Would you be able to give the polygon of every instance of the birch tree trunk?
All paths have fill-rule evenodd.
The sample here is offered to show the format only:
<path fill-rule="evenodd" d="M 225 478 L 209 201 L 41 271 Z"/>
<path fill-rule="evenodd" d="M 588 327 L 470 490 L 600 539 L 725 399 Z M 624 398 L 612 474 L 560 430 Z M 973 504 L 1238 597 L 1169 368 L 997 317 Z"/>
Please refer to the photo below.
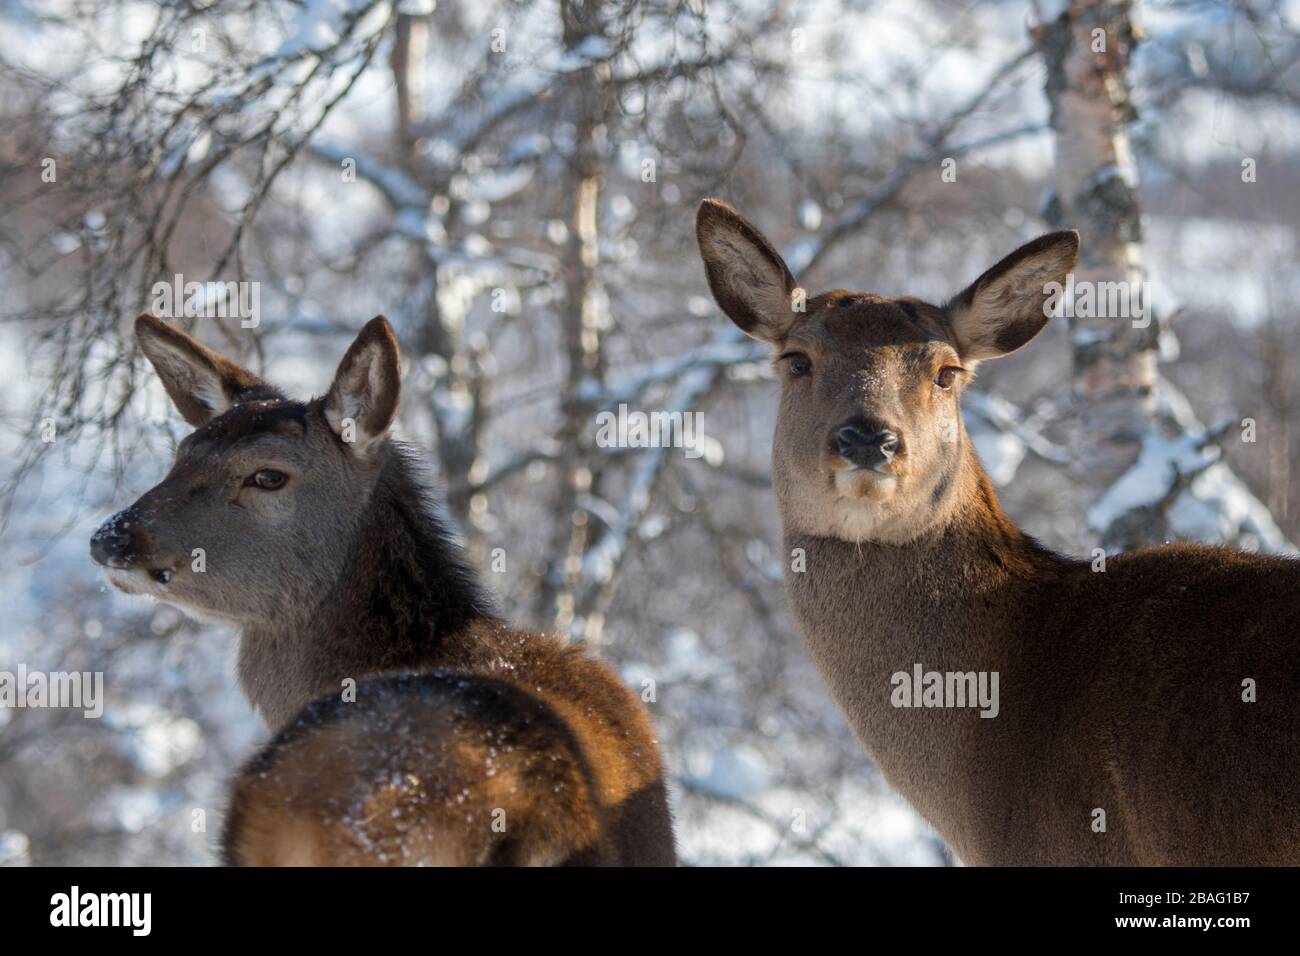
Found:
<path fill-rule="evenodd" d="M 594 478 L 589 454 L 583 446 L 583 432 L 588 426 L 591 410 L 581 394 L 584 384 L 601 385 L 604 375 L 602 344 L 603 321 L 599 283 L 598 214 L 603 162 L 601 142 L 607 105 L 604 78 L 607 67 L 602 62 L 588 62 L 572 72 L 568 90 L 574 124 L 573 154 L 569 166 L 567 188 L 571 201 L 567 242 L 562 258 L 564 300 L 560 307 L 566 370 L 561 397 L 562 426 L 559 432 L 560 459 L 557 464 L 561 484 L 556 509 L 557 524 L 551 554 L 559 557 L 539 592 L 542 613 L 551 612 L 554 630 L 569 635 L 575 628 L 576 597 L 585 553 L 593 539 L 589 513 L 580 506 L 582 496 L 593 490 Z M 603 0 L 566 0 L 561 5 L 564 48 L 569 55 L 587 56 L 605 40 Z"/>
<path fill-rule="evenodd" d="M 420 396 L 430 411 L 436 431 L 438 465 L 448 489 L 446 499 L 451 513 L 468 536 L 471 553 L 477 558 L 482 545 L 470 510 L 469 475 L 480 457 L 483 415 L 490 394 L 482 365 L 482 348 L 465 341 L 464 315 L 449 314 L 438 296 L 442 282 L 439 245 L 417 236 L 408 238 L 412 263 L 411 321 L 403 330 L 412 360 L 417 364 L 433 356 L 440 371 L 429 392 Z M 425 120 L 422 94 L 429 66 L 427 17 L 399 14 L 389 61 L 395 84 L 395 160 L 429 196 L 448 193 L 448 170 L 420 161 L 415 130 Z M 454 229 L 455 216 L 446 216 L 449 228 Z"/>
<path fill-rule="evenodd" d="M 1083 491 L 1088 527 L 1106 549 L 1125 549 L 1181 537 L 1221 541 L 1250 549 L 1285 552 L 1294 550 L 1263 505 L 1219 457 L 1217 435 L 1207 431 L 1184 396 L 1157 371 L 1159 321 L 1144 287 L 1137 173 L 1126 128 L 1136 115 L 1130 97 L 1129 67 L 1138 32 L 1133 21 L 1134 0 L 1075 0 L 1057 5 L 1034 32 L 1047 67 L 1046 88 L 1055 140 L 1054 190 L 1043 215 L 1054 228 L 1078 228 L 1083 239 L 1069 324 L 1072 353 L 1072 393 L 1076 410 L 1073 474 Z M 1128 306 L 1117 314 L 1109 291 L 1120 289 L 1119 302 Z"/>
<path fill-rule="evenodd" d="M 1106 296 L 1094 293 L 1114 287 L 1128 291 L 1128 302 L 1148 303 L 1135 297 L 1142 288 L 1141 235 L 1136 165 L 1131 154 L 1127 125 L 1132 118 L 1128 70 L 1135 40 L 1129 0 L 1076 0 L 1038 30 L 1047 67 L 1046 89 L 1055 139 L 1055 191 L 1045 213 L 1051 226 L 1079 229 L 1083 242 L 1075 277 L 1074 315 L 1069 319 L 1073 364 L 1072 389 L 1077 412 L 1076 457 L 1072 471 L 1084 490 L 1085 506 L 1089 506 L 1137 462 L 1143 440 L 1156 422 L 1156 324 L 1148 307 L 1144 314 L 1107 315 Z M 1079 293 L 1090 285 L 1093 292 L 1092 309 Z"/>

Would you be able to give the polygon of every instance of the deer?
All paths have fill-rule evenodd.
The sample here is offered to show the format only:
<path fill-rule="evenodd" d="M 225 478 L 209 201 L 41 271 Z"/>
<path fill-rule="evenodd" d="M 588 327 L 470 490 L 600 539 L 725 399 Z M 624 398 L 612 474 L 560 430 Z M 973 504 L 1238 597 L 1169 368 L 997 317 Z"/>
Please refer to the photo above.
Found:
<path fill-rule="evenodd" d="M 238 629 L 238 682 L 273 736 L 235 775 L 221 841 L 222 862 L 246 866 L 498 865 L 675 865 L 675 848 L 662 760 L 649 712 L 610 666 L 556 636 L 511 627 L 475 574 L 433 497 L 418 453 L 389 434 L 400 402 L 400 355 L 395 333 L 383 315 L 370 320 L 347 349 L 325 396 L 298 402 L 165 320 L 146 313 L 134 321 L 135 339 L 191 433 L 178 443 L 171 468 L 161 482 L 97 529 L 90 550 L 110 585 L 127 594 L 151 596 L 198 619 Z"/>
<path fill-rule="evenodd" d="M 1011 252 L 941 306 L 915 297 L 832 291 L 808 297 L 772 243 L 725 202 L 705 200 L 697 212 L 696 231 L 707 284 L 722 312 L 745 334 L 768 345 L 781 392 L 772 445 L 772 485 L 784 537 L 787 604 L 812 660 L 863 749 L 887 782 L 929 822 L 961 861 L 969 865 L 1297 865 L 1300 850 L 1300 561 L 1189 542 L 1168 543 L 1090 561 L 1053 552 L 1025 533 L 1005 514 L 963 424 L 959 399 L 981 363 L 1019 350 L 1044 328 L 1081 248 L 1077 231 L 1052 231 Z"/>

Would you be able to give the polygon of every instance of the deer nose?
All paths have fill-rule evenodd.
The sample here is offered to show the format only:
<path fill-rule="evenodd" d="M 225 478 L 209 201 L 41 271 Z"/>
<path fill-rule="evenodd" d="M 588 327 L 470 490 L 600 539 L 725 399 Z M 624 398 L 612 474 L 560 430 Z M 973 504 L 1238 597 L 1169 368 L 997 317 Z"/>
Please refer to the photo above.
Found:
<path fill-rule="evenodd" d="M 110 519 L 95 532 L 90 541 L 90 550 L 92 558 L 95 562 L 105 567 L 122 568 L 128 567 L 134 555 L 134 541 L 130 533 L 122 529 L 118 515 Z"/>
<path fill-rule="evenodd" d="M 875 468 L 891 462 L 899 446 L 899 436 L 890 430 L 884 430 L 870 434 L 852 425 L 846 425 L 836 431 L 836 447 L 840 456 L 854 465 L 864 468 Z"/>

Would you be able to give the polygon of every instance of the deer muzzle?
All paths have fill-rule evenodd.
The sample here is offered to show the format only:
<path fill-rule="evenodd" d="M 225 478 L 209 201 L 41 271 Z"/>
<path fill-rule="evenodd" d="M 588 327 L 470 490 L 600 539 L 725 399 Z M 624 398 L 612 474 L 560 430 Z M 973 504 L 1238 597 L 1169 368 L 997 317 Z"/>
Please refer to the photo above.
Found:
<path fill-rule="evenodd" d="M 841 426 L 834 434 L 834 448 L 841 458 L 857 468 L 872 470 L 880 470 L 886 467 L 892 462 L 900 444 L 899 436 L 895 432 L 888 430 L 872 431 L 853 424 Z"/>
<path fill-rule="evenodd" d="M 145 572 L 155 583 L 165 585 L 170 582 L 174 572 L 173 563 L 161 560 L 155 553 L 152 538 L 143 527 L 138 511 L 133 507 L 115 514 L 100 526 L 91 537 L 90 550 L 92 559 L 104 568 L 117 572 Z M 109 580 L 121 588 L 125 576 L 109 574 Z"/>

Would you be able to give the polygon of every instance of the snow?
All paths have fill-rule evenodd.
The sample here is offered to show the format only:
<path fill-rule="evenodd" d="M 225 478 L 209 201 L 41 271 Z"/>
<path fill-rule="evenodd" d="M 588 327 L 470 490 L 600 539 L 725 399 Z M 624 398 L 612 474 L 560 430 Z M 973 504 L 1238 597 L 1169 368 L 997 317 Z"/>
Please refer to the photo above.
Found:
<path fill-rule="evenodd" d="M 993 482 L 1000 486 L 1010 484 L 1027 452 L 1026 444 L 1012 433 L 993 427 L 983 419 L 973 416 L 967 418 L 967 430 L 982 464 Z"/>
<path fill-rule="evenodd" d="M 1234 544 L 1275 554 L 1296 553 L 1296 546 L 1289 541 L 1273 519 L 1268 510 L 1226 466 L 1215 464 L 1205 469 L 1169 510 L 1172 527 L 1181 537 Z M 1185 396 L 1170 381 L 1162 380 L 1157 392 L 1162 413 L 1187 435 L 1200 435 L 1206 431 Z"/>
<path fill-rule="evenodd" d="M 336 44 L 342 39 L 346 21 L 353 13 L 371 5 L 361 0 L 305 0 L 293 24 L 293 31 L 281 44 L 275 55 L 278 59 L 288 59 L 309 51 L 322 51 Z"/>
<path fill-rule="evenodd" d="M 496 203 L 501 202 L 519 193 L 533 181 L 534 169 L 531 165 L 520 165 L 503 169 L 486 170 L 470 178 L 464 189 L 464 197 L 486 203 Z"/>
<path fill-rule="evenodd" d="M 1217 451 L 1203 447 L 1203 439 L 1198 436 L 1186 435 L 1169 440 L 1157 434 L 1149 433 L 1144 436 L 1138 460 L 1093 505 L 1086 516 L 1089 526 L 1098 532 L 1107 529 L 1122 516 L 1135 509 L 1153 506 L 1163 499 L 1179 475 L 1189 475 L 1203 470 L 1216 458 Z"/>
<path fill-rule="evenodd" d="M 817 202 L 810 198 L 806 198 L 800 203 L 798 215 L 800 225 L 803 229 L 814 232 L 820 228 L 823 220 L 823 216 L 821 208 Z"/>
<path fill-rule="evenodd" d="M 613 47 L 606 38 L 592 35 L 585 37 L 573 50 L 561 56 L 558 61 L 555 68 L 557 72 L 572 72 L 588 66 L 592 63 L 607 59 L 613 54 Z"/>
<path fill-rule="evenodd" d="M 708 772 L 700 779 L 699 784 L 712 792 L 735 798 L 746 798 L 760 795 L 769 788 L 772 782 L 772 773 L 764 756 L 752 746 L 743 745 L 719 750 L 711 755 Z"/>
<path fill-rule="evenodd" d="M 685 858 L 706 863 L 746 860 L 774 866 L 803 866 L 833 863 L 861 866 L 881 865 L 930 866 L 945 864 L 942 841 L 902 798 L 882 787 L 878 777 L 870 772 L 852 773 L 833 786 L 816 793 L 780 785 L 770 778 L 763 789 L 754 789 L 768 772 L 766 764 L 755 760 L 755 754 L 741 748 L 722 750 L 716 778 L 684 776 L 678 784 L 709 803 L 706 810 L 693 812 L 689 825 L 679 830 L 679 849 Z"/>
<path fill-rule="evenodd" d="M 30 846 L 30 840 L 24 833 L 11 829 L 0 831 L 0 866 L 17 866 L 24 865 L 29 862 L 28 853 Z"/>
<path fill-rule="evenodd" d="M 1295 547 L 1289 543 L 1267 509 L 1227 467 L 1217 464 L 1207 469 L 1175 503 L 1170 510 L 1171 524 L 1183 538 L 1213 542 L 1233 543 L 1251 550 L 1260 550 L 1276 553 L 1295 553 Z"/>
<path fill-rule="evenodd" d="M 312 151 L 319 157 L 342 167 L 343 162 L 350 160 L 355 163 L 358 178 L 370 181 L 383 191 L 397 206 L 422 209 L 428 205 L 430 198 L 424 189 L 402 169 L 384 164 L 375 158 L 340 144 L 328 141 L 319 141 L 312 144 Z"/>
<path fill-rule="evenodd" d="M 1180 537 L 1215 543 L 1237 543 L 1274 552 L 1294 551 L 1266 509 L 1219 460 L 1218 449 L 1205 446 L 1205 437 L 1198 434 L 1181 435 L 1172 439 L 1151 433 L 1145 435 L 1138 461 L 1098 499 L 1087 514 L 1088 527 L 1102 532 L 1131 510 L 1155 505 L 1165 499 L 1179 476 L 1197 475 L 1168 508 L 1171 527 Z"/>
<path fill-rule="evenodd" d="M 1002 397 L 981 391 L 971 390 L 964 394 L 962 400 L 965 423 L 982 461 L 997 484 L 1010 483 L 1027 452 L 1032 450 L 1039 458 L 1065 465 L 1070 459 L 1069 452 L 1054 443 L 1039 431 L 1014 404 Z"/>
<path fill-rule="evenodd" d="M 804 237 L 787 244 L 782 253 L 789 269 L 796 277 L 809 263 L 820 247 L 821 241 L 813 237 Z"/>

